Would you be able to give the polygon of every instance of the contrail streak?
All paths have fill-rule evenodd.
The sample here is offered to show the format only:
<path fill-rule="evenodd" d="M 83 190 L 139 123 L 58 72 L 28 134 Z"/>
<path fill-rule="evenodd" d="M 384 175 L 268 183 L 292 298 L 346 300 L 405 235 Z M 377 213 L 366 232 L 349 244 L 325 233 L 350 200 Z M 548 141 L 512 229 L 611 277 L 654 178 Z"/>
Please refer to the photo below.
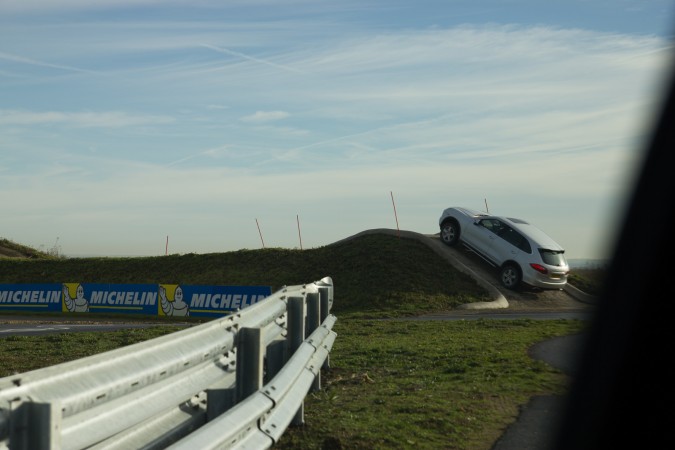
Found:
<path fill-rule="evenodd" d="M 215 46 L 208 44 L 200 44 L 204 47 L 218 52 L 227 54 L 251 61 L 266 65 L 280 69 L 285 71 L 292 72 L 300 74 L 305 74 L 306 72 L 290 67 L 278 64 L 265 60 L 253 57 L 246 54 Z"/>
<path fill-rule="evenodd" d="M 24 64 L 32 65 L 36 66 L 52 68 L 83 73 L 95 74 L 96 72 L 92 71 L 64 65 L 54 64 L 23 57 L 5 53 L 0 52 L 0 59 L 3 59 Z"/>

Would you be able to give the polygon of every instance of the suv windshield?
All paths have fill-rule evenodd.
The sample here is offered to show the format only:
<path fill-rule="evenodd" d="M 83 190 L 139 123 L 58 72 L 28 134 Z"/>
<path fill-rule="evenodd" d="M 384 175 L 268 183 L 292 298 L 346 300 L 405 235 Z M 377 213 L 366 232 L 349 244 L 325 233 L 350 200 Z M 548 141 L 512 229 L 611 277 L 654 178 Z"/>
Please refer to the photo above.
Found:
<path fill-rule="evenodd" d="M 539 253 L 541 254 L 542 259 L 545 264 L 555 266 L 561 266 L 566 265 L 566 261 L 564 257 L 564 251 L 558 251 L 543 249 L 539 249 Z"/>

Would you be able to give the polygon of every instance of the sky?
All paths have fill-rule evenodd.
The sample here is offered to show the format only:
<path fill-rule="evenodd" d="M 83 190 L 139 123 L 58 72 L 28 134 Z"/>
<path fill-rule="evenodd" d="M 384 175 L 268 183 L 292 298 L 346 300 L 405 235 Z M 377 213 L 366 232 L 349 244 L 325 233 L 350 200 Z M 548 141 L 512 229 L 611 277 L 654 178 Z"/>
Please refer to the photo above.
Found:
<path fill-rule="evenodd" d="M 564 246 L 568 258 L 609 258 L 625 205 L 643 156 L 671 64 L 675 0 L 487 0 L 404 0 L 284 1 L 258 0 L 0 0 L 0 238 L 69 256 L 147 256 L 270 248 L 318 248 L 369 229 L 386 228 L 436 234 L 441 210 L 454 205 L 530 221 Z"/>

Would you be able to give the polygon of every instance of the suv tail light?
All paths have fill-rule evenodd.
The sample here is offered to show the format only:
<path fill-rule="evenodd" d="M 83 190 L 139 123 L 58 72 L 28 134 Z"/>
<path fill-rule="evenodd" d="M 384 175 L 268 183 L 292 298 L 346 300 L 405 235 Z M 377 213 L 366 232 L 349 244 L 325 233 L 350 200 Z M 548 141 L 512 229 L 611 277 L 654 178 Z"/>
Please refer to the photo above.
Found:
<path fill-rule="evenodd" d="M 548 273 L 548 269 L 539 264 L 533 263 L 531 263 L 530 266 L 535 270 L 543 274 L 547 274 Z"/>

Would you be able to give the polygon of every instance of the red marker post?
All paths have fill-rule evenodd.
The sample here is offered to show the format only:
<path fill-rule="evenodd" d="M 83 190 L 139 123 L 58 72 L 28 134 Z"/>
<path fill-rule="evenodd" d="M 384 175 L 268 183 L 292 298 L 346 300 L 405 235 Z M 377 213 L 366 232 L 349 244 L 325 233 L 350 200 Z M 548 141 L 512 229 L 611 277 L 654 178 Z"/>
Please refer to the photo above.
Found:
<path fill-rule="evenodd" d="M 395 217 L 397 228 L 397 234 L 400 239 L 400 230 L 397 215 L 396 208 L 394 200 L 393 191 L 390 191 Z"/>
<path fill-rule="evenodd" d="M 300 215 L 296 215 L 296 219 L 297 223 L 298 231 L 300 246 L 301 251 L 303 249 L 302 242 L 300 227 L 299 216 Z"/>
<path fill-rule="evenodd" d="M 260 236 L 263 249 L 265 248 L 265 246 L 264 242 L 260 228 L 257 217 L 256 220 L 255 218 L 256 223 L 259 233 Z"/>

